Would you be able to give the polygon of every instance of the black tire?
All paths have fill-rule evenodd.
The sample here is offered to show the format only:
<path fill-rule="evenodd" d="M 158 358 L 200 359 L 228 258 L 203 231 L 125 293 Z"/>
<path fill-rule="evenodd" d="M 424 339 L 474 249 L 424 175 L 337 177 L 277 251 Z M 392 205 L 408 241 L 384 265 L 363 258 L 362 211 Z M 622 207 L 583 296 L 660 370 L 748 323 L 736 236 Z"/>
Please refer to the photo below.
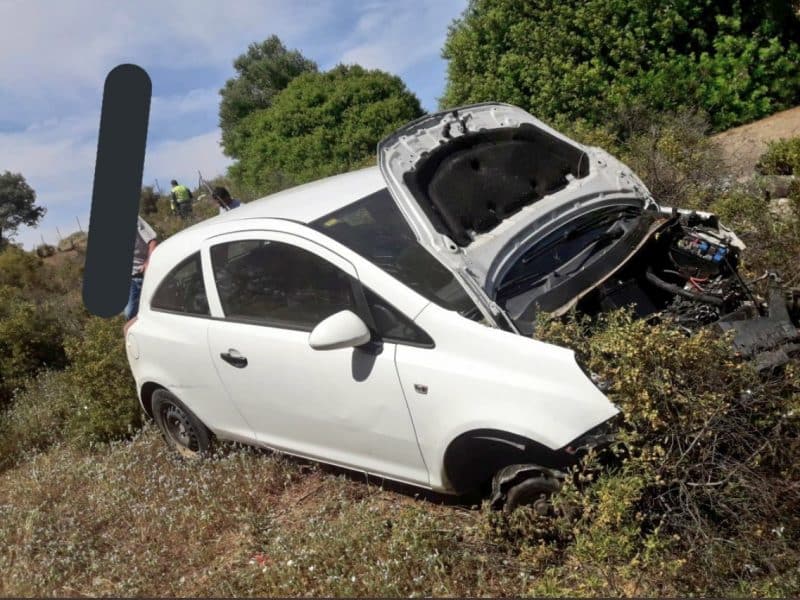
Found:
<path fill-rule="evenodd" d="M 213 435 L 193 413 L 175 396 L 167 390 L 159 389 L 152 394 L 152 410 L 155 421 L 161 431 L 167 445 L 182 458 L 192 460 L 199 459 L 212 453 Z"/>
<path fill-rule="evenodd" d="M 557 479 L 541 476 L 537 476 L 525 479 L 519 483 L 508 489 L 503 507 L 504 512 L 510 513 L 520 506 L 532 506 L 537 513 L 543 516 L 547 516 L 551 511 L 551 505 L 549 501 L 550 496 L 560 488 L 560 483 Z"/>

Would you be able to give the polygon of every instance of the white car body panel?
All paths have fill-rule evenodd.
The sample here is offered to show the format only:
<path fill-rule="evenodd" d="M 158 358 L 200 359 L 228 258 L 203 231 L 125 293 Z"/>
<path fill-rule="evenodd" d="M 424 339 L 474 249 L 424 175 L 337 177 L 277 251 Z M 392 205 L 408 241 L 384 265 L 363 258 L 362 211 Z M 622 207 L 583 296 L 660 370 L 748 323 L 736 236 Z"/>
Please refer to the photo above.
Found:
<path fill-rule="evenodd" d="M 500 103 L 483 103 L 424 116 L 389 135 L 378 145 L 378 162 L 390 190 L 402 213 L 424 247 L 437 256 L 452 270 L 475 282 L 490 296 L 495 285 L 532 243 L 582 213 L 606 206 L 627 205 L 642 207 L 656 204 L 647 187 L 628 167 L 602 149 L 582 145 L 558 132 L 518 107 Z M 460 247 L 446 235 L 437 230 L 404 180 L 406 174 L 414 171 L 429 154 L 466 134 L 518 126 L 527 124 L 584 153 L 589 166 L 589 175 L 574 179 L 564 188 L 533 202 L 502 221 L 490 231 L 474 235 L 468 247 Z"/>
<path fill-rule="evenodd" d="M 208 336 L 211 358 L 222 382 L 262 445 L 316 459 L 420 484 L 427 484 L 427 471 L 422 461 L 394 364 L 394 344 L 385 344 L 383 352 L 371 361 L 369 356 L 351 348 L 318 352 L 309 346 L 309 332 L 260 325 L 213 320 L 209 325 Z M 249 230 L 232 234 L 213 236 L 203 246 L 203 256 L 207 260 L 210 245 L 234 241 L 259 239 L 289 243 L 318 255 L 357 279 L 356 269 L 350 262 L 326 248 L 306 238 L 278 231 Z M 234 348 L 250 361 L 247 369 L 237 369 L 221 360 L 219 354 Z M 210 269 L 205 269 L 207 294 L 214 298 L 212 316 L 224 319 Z"/>
<path fill-rule="evenodd" d="M 438 341 L 435 352 L 409 346 L 397 346 L 397 365 L 416 428 L 421 450 L 427 464 L 431 465 L 431 485 L 439 490 L 446 485 L 441 459 L 449 442 L 461 434 L 473 430 L 490 429 L 509 432 L 534 440 L 551 449 L 562 448 L 586 431 L 614 416 L 619 411 L 593 384 L 578 367 L 572 351 L 479 324 L 430 304 L 415 321 Z M 416 392 L 414 385 L 421 381 L 428 387 L 425 395 Z"/>

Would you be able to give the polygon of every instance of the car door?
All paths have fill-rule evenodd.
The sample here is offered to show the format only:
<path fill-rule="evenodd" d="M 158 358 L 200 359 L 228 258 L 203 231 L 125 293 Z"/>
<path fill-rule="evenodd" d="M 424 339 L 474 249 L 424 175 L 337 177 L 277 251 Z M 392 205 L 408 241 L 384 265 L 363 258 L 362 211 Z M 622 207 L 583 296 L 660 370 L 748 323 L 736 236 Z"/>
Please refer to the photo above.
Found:
<path fill-rule="evenodd" d="M 394 361 L 396 345 L 387 341 L 366 347 L 319 351 L 309 347 L 309 332 L 323 319 L 344 309 L 359 313 L 356 300 L 357 274 L 353 265 L 328 249 L 299 236 L 281 232 L 249 231 L 211 238 L 204 246 L 203 257 L 212 307 L 218 318 L 210 326 L 208 340 L 211 356 L 221 380 L 254 431 L 259 442 L 284 451 L 401 480 L 427 485 L 428 479 Z"/>

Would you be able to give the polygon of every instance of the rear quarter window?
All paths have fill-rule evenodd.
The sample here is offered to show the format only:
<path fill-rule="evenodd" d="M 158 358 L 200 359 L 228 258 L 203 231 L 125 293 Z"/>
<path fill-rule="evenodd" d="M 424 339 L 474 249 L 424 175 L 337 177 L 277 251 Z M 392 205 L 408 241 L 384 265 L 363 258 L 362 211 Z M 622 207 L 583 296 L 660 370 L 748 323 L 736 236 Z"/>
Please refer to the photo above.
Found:
<path fill-rule="evenodd" d="M 189 315 L 209 316 L 210 314 L 206 291 L 204 286 L 200 254 L 196 252 L 173 268 L 161 281 L 150 303 L 151 309 L 155 310 L 182 313 Z"/>

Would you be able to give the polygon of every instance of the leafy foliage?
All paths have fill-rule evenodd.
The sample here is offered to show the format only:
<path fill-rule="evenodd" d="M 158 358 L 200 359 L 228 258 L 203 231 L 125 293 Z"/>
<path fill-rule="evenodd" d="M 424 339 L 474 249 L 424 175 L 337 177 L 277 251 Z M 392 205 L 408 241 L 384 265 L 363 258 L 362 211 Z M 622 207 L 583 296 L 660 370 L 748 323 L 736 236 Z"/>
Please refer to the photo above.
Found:
<path fill-rule="evenodd" d="M 0 286 L 0 358 L 0 408 L 10 399 L 14 391 L 30 377 L 45 367 L 61 368 L 67 363 L 63 347 L 64 328 L 54 311 L 45 309 L 36 302 L 24 297 L 19 290 L 8 286 Z"/>
<path fill-rule="evenodd" d="M 763 116 L 800 101 L 800 22 L 789 2 L 726 0 L 680 0 L 666 4 L 649 0 L 568 0 L 560 3 L 549 0 L 471 0 L 462 17 L 452 24 L 442 54 L 449 61 L 447 88 L 440 104 L 444 107 L 489 100 L 511 102 L 547 121 L 585 119 L 593 125 L 606 125 L 620 108 L 636 107 L 646 111 L 703 109 L 711 116 L 713 129 L 719 130 Z"/>
<path fill-rule="evenodd" d="M 13 236 L 20 225 L 35 226 L 45 213 L 45 208 L 35 205 L 36 196 L 34 191 L 27 183 L 21 174 L 6 171 L 0 175 L 0 248 Z"/>
<path fill-rule="evenodd" d="M 241 150 L 239 128 L 245 118 L 252 113 L 269 107 L 272 103 L 274 96 L 286 87 L 291 80 L 303 73 L 316 71 L 317 67 L 314 62 L 304 57 L 296 50 L 288 51 L 278 37 L 273 35 L 260 43 L 250 44 L 246 52 L 238 57 L 233 64 L 237 74 L 226 82 L 220 93 L 221 99 L 219 113 L 223 149 L 228 156 L 239 157 Z"/>
<path fill-rule="evenodd" d="M 800 496 L 797 492 L 800 470 L 794 457 L 800 446 L 800 372 L 796 362 L 766 380 L 733 355 L 729 341 L 708 330 L 689 337 L 668 323 L 653 325 L 633 320 L 628 312 L 616 312 L 594 323 L 579 318 L 541 323 L 536 337 L 575 349 L 579 360 L 611 385 L 608 397 L 619 406 L 624 417 L 610 469 L 599 467 L 601 457 L 590 455 L 555 501 L 562 516 L 546 521 L 531 511 L 522 511 L 509 519 L 496 514 L 489 519 L 496 537 L 518 544 L 522 553 L 537 560 L 555 561 L 566 577 L 556 592 L 601 595 L 672 593 L 704 589 L 706 593 L 727 591 L 719 582 L 750 582 L 765 573 L 786 573 L 788 582 L 797 559 L 795 550 L 800 542 Z M 676 588 L 661 590 L 651 588 L 653 581 L 672 581 Z M 531 589 L 534 595 L 555 590 Z"/>
<path fill-rule="evenodd" d="M 254 113 L 243 121 L 243 139 L 240 160 L 231 169 L 232 177 L 254 188 L 267 192 L 357 168 L 373 161 L 377 142 L 399 126 L 421 115 L 422 111 L 418 100 L 399 78 L 378 70 L 366 70 L 359 66 L 340 65 L 325 73 L 306 73 L 291 81 L 283 92 L 274 97 L 271 108 Z"/>
<path fill-rule="evenodd" d="M 12 245 L 0 252 L 0 285 L 13 287 L 28 290 L 45 284 L 45 278 L 42 273 L 42 260 L 36 256 Z"/>
<path fill-rule="evenodd" d="M 122 319 L 107 319 L 92 317 L 87 321 L 83 333 L 68 340 L 65 346 L 70 363 L 68 380 L 70 389 L 76 401 L 67 424 L 69 437 L 82 445 L 89 445 L 121 438 L 130 434 L 141 425 L 141 414 L 136 395 L 136 389 L 127 361 L 122 333 Z"/>
<path fill-rule="evenodd" d="M 760 159 L 756 167 L 759 172 L 766 175 L 796 175 L 800 176 L 800 136 L 795 138 L 783 139 L 776 141 L 770 143 L 768 149 Z"/>
<path fill-rule="evenodd" d="M 747 251 L 743 253 L 741 269 L 747 274 L 754 277 L 769 271 L 777 270 L 784 279 L 784 285 L 789 288 L 800 285 L 800 272 L 791 266 L 797 265 L 800 260 L 800 188 L 789 200 L 788 209 L 779 215 L 769 209 L 763 197 L 743 189 L 732 189 L 717 197 L 707 208 L 719 215 L 721 221 L 734 230 L 747 246 Z"/>

